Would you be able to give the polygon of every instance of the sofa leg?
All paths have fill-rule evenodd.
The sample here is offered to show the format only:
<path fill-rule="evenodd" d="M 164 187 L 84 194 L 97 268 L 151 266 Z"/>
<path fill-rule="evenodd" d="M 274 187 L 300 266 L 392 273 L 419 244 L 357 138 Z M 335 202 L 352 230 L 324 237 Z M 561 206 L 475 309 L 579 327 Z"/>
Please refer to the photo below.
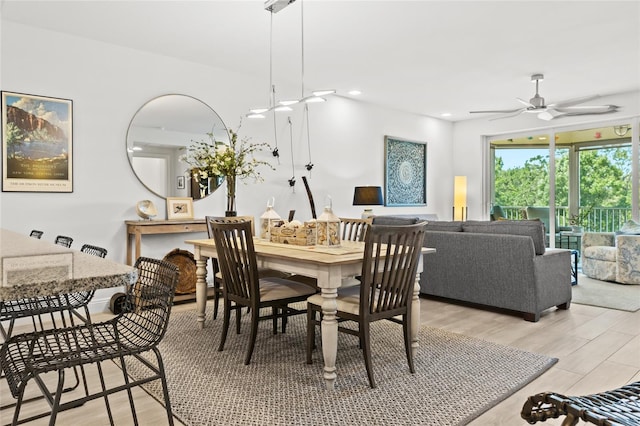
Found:
<path fill-rule="evenodd" d="M 538 322 L 540 318 L 540 314 L 532 313 L 528 313 L 526 312 L 522 314 L 525 321 L 534 322 Z"/>
<path fill-rule="evenodd" d="M 566 303 L 559 305 L 555 306 L 559 309 L 566 310 L 570 308 L 570 302 L 566 302 Z"/>

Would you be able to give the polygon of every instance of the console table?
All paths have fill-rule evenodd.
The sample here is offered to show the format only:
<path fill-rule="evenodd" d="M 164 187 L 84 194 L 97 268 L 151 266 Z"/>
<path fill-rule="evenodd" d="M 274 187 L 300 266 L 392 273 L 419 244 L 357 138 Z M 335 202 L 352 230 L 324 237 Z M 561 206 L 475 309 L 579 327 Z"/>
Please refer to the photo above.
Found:
<path fill-rule="evenodd" d="M 141 241 L 142 235 L 166 234 L 181 233 L 208 232 L 205 219 L 191 219 L 189 220 L 129 220 L 125 222 L 127 229 L 127 238 L 126 242 L 127 246 L 126 254 L 127 258 L 127 264 L 131 266 L 133 261 L 132 252 L 132 244 L 135 240 L 135 260 L 141 255 Z"/>

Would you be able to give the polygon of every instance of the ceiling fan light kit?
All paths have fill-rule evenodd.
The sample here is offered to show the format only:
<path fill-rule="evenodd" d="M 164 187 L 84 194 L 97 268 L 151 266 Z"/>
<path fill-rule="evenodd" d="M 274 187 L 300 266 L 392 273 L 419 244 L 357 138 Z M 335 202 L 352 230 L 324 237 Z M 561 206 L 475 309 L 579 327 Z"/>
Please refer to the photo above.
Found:
<path fill-rule="evenodd" d="M 492 118 L 489 120 L 494 120 L 516 116 L 525 113 L 536 113 L 538 118 L 547 121 L 560 117 L 569 116 L 604 114 L 611 113 L 617 111 L 619 107 L 615 105 L 577 105 L 600 97 L 599 95 L 595 95 L 573 99 L 568 101 L 550 104 L 545 104 L 545 99 L 539 95 L 539 82 L 544 80 L 544 74 L 533 74 L 530 80 L 536 84 L 535 94 L 529 101 L 519 98 L 515 99 L 524 105 L 524 107 L 515 109 L 505 110 L 491 110 L 469 111 L 473 114 L 479 113 L 506 114 L 506 115 Z"/>

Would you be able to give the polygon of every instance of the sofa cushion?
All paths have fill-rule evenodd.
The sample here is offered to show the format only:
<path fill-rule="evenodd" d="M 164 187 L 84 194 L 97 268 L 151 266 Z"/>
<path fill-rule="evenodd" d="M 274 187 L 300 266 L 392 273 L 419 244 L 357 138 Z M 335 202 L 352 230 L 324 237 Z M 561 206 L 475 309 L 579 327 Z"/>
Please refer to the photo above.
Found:
<path fill-rule="evenodd" d="M 630 220 L 623 224 L 623 225 L 619 230 L 614 233 L 617 235 L 640 235 L 640 223 L 638 223 L 632 220 Z"/>
<path fill-rule="evenodd" d="M 545 240 L 544 227 L 542 221 L 532 220 L 505 220 L 501 221 L 467 221 L 462 224 L 463 232 L 469 232 L 493 234 L 505 234 L 529 236 L 532 238 L 536 255 L 541 255 L 545 253 Z"/>
<path fill-rule="evenodd" d="M 395 216 L 389 215 L 385 215 L 381 216 L 374 216 L 371 224 L 380 225 L 410 225 L 418 223 L 419 221 L 418 217 Z"/>
<path fill-rule="evenodd" d="M 426 227 L 426 231 L 435 231 L 456 232 L 462 232 L 463 228 L 462 227 L 462 221 L 429 221 Z"/>
<path fill-rule="evenodd" d="M 612 262 L 616 262 L 617 251 L 616 247 L 604 246 L 592 246 L 584 248 L 582 255 L 585 259 L 586 258 L 594 260 Z"/>

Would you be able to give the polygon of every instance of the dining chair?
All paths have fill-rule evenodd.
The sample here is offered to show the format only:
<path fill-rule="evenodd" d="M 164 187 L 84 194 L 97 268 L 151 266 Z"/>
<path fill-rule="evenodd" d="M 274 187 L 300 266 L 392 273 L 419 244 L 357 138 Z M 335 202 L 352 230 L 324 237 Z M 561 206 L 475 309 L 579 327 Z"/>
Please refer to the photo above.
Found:
<path fill-rule="evenodd" d="M 55 244 L 56 244 L 69 248 L 71 247 L 73 240 L 73 238 L 67 236 L 59 235 L 58 235 L 55 240 Z"/>
<path fill-rule="evenodd" d="M 35 229 L 30 232 L 30 237 L 36 238 L 39 239 L 42 237 L 43 233 L 43 231 L 35 230 Z"/>
<path fill-rule="evenodd" d="M 219 299 L 223 297 L 222 292 L 223 279 L 220 270 L 218 260 L 215 258 L 211 258 L 212 268 L 213 272 L 214 306 L 213 319 L 217 319 L 219 304 Z M 255 235 L 254 216 L 216 217 L 218 216 L 205 216 L 205 221 L 207 224 L 208 238 L 213 239 L 212 231 L 209 225 L 210 222 L 224 220 L 228 222 L 235 221 L 246 221 L 251 223 L 252 235 Z M 268 277 L 268 276 L 285 278 L 290 274 L 268 268 L 258 268 L 259 277 Z M 237 332 L 240 333 L 240 310 L 236 311 L 237 319 Z"/>
<path fill-rule="evenodd" d="M 140 257 L 134 265 L 138 273 L 137 281 L 127 288 L 127 296 L 123 312 L 109 321 L 15 335 L 5 342 L 0 351 L 0 365 L 5 373 L 10 392 L 17 401 L 12 424 L 17 424 L 48 416 L 50 425 L 55 424 L 57 413 L 103 397 L 111 425 L 113 421 L 108 395 L 125 390 L 127 391 L 134 424 L 139 424 L 131 389 L 154 380 L 160 380 L 169 424 L 174 424 L 162 358 L 157 346 L 165 334 L 169 318 L 178 276 L 178 268 L 171 263 L 155 259 Z M 92 386 L 92 392 L 74 400 L 62 403 L 61 398 L 66 369 L 83 366 L 96 363 L 101 387 Z M 19 419 L 27 383 L 33 378 L 52 409 L 25 419 Z M 114 383 L 113 387 L 107 388 L 101 363 L 108 360 L 119 361 L 125 383 Z M 135 357 L 146 374 L 134 377 L 129 375 L 126 359 Z M 50 391 L 41 377 L 50 372 L 57 372 L 57 382 L 55 391 Z M 155 356 L 155 363 L 152 356 L 142 356 L 149 351 Z"/>
<path fill-rule="evenodd" d="M 342 228 L 341 237 L 342 241 L 364 241 L 367 225 L 372 223 L 372 218 L 349 218 L 341 217 L 340 220 Z"/>
<path fill-rule="evenodd" d="M 286 324 L 288 316 L 306 312 L 289 307 L 290 304 L 306 300 L 316 290 L 308 285 L 278 277 L 259 277 L 257 262 L 251 227 L 251 223 L 244 221 L 236 221 L 225 218 L 208 220 L 215 244 L 223 280 L 224 323 L 218 350 L 222 351 L 225 345 L 233 302 L 238 310 L 243 306 L 250 307 L 251 323 L 250 339 L 244 363 L 246 366 L 250 363 L 256 340 L 259 320 L 273 319 L 273 333 L 277 333 L 277 319 L 282 318 L 282 331 L 286 332 Z M 271 308 L 271 315 L 260 315 L 261 308 Z"/>
<path fill-rule="evenodd" d="M 411 305 L 417 270 L 423 244 L 426 222 L 421 222 L 413 225 L 368 225 L 366 233 L 361 282 L 359 286 L 338 289 L 336 315 L 339 322 L 350 321 L 357 323 L 357 330 L 339 326 L 338 331 L 358 336 L 363 353 L 369 383 L 372 388 L 376 387 L 371 360 L 370 323 L 384 319 L 402 324 L 403 328 L 405 350 L 410 372 L 415 373 L 410 337 Z M 315 327 L 321 323 L 315 313 L 321 313 L 322 297 L 319 293 L 307 298 L 307 338 L 306 347 L 307 363 L 312 364 L 312 353 L 315 341 Z"/>

